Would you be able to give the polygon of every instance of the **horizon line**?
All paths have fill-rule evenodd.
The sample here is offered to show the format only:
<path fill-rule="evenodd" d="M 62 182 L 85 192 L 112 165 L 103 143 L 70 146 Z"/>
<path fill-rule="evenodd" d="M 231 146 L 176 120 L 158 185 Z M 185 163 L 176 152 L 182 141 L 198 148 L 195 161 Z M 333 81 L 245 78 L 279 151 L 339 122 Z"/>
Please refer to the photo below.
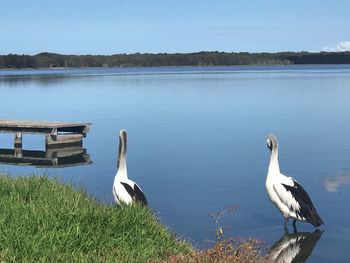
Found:
<path fill-rule="evenodd" d="M 33 54 L 23 53 L 14 53 L 0 54 L 0 56 L 16 55 L 21 56 L 35 56 L 43 54 L 61 55 L 66 56 L 102 56 L 125 55 L 138 55 L 136 54 L 145 55 L 160 55 L 164 54 L 171 55 L 185 55 L 203 53 L 213 53 L 236 54 L 268 54 L 291 53 L 308 53 L 312 54 L 325 53 L 350 53 L 350 51 L 323 51 L 325 50 L 317 51 L 308 51 L 304 50 L 298 51 L 274 51 L 276 52 L 266 51 L 253 52 L 247 51 L 216 51 L 218 50 L 207 51 L 201 50 L 203 51 L 181 52 L 145 52 L 121 53 L 101 54 L 95 53 L 97 54 L 87 53 L 60 53 L 56 52 L 44 51 L 37 53 Z"/>

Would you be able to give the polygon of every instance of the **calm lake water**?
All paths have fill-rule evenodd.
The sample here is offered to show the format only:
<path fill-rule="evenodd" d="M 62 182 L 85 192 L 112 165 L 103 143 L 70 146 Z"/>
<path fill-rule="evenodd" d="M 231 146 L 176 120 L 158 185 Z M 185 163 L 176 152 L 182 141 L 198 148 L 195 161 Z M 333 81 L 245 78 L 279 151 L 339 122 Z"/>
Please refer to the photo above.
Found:
<path fill-rule="evenodd" d="M 325 232 L 306 245 L 306 249 L 315 246 L 307 262 L 348 262 L 350 235 L 350 66 L 294 66 L 290 67 L 209 67 L 53 70 L 0 70 L 0 119 L 19 119 L 88 122 L 92 123 L 91 129 L 84 141 L 84 146 L 93 164 L 61 168 L 41 168 L 0 164 L 0 171 L 20 176 L 33 173 L 45 173 L 76 185 L 83 184 L 91 195 L 103 202 L 113 202 L 112 185 L 115 173 L 119 129 L 126 128 L 129 134 L 128 163 L 129 177 L 137 182 L 142 187 L 148 198 L 150 206 L 173 231 L 199 247 L 212 245 L 207 240 L 215 240 L 215 219 L 207 215 L 234 205 L 240 206 L 234 213 L 226 213 L 221 220 L 226 236 L 253 237 L 262 240 L 267 249 L 283 237 L 283 220 L 280 214 L 268 199 L 265 188 L 269 151 L 266 146 L 266 134 L 273 133 L 278 137 L 280 145 L 279 161 L 282 172 L 297 179 L 309 193 L 325 223 L 321 228 Z M 23 135 L 23 149 L 45 150 L 43 136 Z M 13 149 L 13 134 L 0 133 L 0 149 Z M 299 232 L 311 232 L 315 230 L 310 224 L 297 223 Z"/>

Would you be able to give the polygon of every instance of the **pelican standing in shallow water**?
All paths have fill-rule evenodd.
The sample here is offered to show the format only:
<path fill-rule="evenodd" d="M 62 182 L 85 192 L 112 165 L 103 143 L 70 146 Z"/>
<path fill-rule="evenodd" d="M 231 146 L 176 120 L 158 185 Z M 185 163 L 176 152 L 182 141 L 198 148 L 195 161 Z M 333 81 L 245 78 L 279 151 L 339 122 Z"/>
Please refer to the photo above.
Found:
<path fill-rule="evenodd" d="M 147 200 L 143 192 L 139 186 L 134 182 L 128 178 L 127 171 L 126 157 L 127 149 L 127 134 L 126 130 L 121 130 L 119 134 L 119 144 L 117 164 L 117 172 L 114 180 L 113 187 L 113 195 L 115 200 L 117 204 L 123 203 L 130 204 L 134 202 L 139 202 L 147 206 Z"/>
<path fill-rule="evenodd" d="M 285 231 L 289 231 L 287 226 L 289 218 L 293 219 L 294 232 L 296 230 L 296 225 L 295 227 L 296 220 L 311 223 L 313 226 L 318 227 L 322 224 L 324 224 L 321 218 L 317 212 L 309 196 L 299 183 L 291 177 L 287 177 L 280 172 L 278 158 L 278 144 L 277 139 L 274 135 L 270 134 L 267 139 L 267 145 L 271 152 L 271 154 L 266 181 L 266 189 L 269 197 L 272 202 L 279 210 L 282 214 L 285 220 L 284 225 Z"/>

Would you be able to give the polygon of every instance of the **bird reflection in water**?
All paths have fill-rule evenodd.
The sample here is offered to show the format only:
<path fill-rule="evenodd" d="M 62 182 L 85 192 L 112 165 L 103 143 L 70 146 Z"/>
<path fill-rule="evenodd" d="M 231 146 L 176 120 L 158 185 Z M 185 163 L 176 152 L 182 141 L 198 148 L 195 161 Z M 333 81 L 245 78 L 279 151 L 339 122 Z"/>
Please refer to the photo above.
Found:
<path fill-rule="evenodd" d="M 287 233 L 283 235 L 281 239 L 276 242 L 270 249 L 268 255 L 269 259 L 273 262 L 281 262 L 288 263 L 292 262 L 296 263 L 305 262 L 311 254 L 318 241 L 321 237 L 323 231 L 316 229 L 313 233 L 307 232 L 298 232 L 300 233 L 295 232 L 291 234 Z"/>

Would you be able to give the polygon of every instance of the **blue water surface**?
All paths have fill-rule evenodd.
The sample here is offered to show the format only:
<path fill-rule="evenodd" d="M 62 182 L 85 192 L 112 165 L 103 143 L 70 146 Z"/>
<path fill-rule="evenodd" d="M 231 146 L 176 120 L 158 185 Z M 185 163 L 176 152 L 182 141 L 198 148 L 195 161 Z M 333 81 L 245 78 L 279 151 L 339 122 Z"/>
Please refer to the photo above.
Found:
<path fill-rule="evenodd" d="M 265 184 L 269 154 L 266 144 L 267 133 L 273 133 L 279 138 L 280 150 L 279 159 L 282 172 L 297 179 L 309 193 L 318 211 L 326 224 L 320 228 L 324 231 L 307 262 L 347 262 L 350 239 L 350 147 L 350 65 L 333 66 L 325 65 L 320 66 L 252 67 L 192 67 L 26 70 L 0 70 L 0 119 L 92 122 L 91 129 L 84 141 L 84 147 L 90 155 L 93 164 L 62 168 L 38 168 L 31 166 L 0 165 L 0 171 L 17 176 L 36 173 L 57 177 L 76 186 L 83 184 L 90 195 L 102 202 L 113 202 L 112 185 L 116 170 L 116 159 L 119 129 L 126 128 L 129 134 L 128 153 L 128 176 L 137 182 L 146 193 L 150 206 L 161 219 L 167 225 L 177 234 L 199 247 L 211 246 L 210 240 L 215 240 L 215 218 L 208 216 L 231 206 L 239 207 L 233 212 L 224 214 L 220 222 L 224 229 L 225 236 L 254 237 L 264 242 L 267 248 L 283 237 L 283 218 L 267 198 Z M 23 149 L 44 149 L 44 136 L 23 134 Z M 0 133 L 0 148 L 13 148 L 13 134 Z M 297 223 L 300 232 L 314 232 L 313 225 Z"/>

